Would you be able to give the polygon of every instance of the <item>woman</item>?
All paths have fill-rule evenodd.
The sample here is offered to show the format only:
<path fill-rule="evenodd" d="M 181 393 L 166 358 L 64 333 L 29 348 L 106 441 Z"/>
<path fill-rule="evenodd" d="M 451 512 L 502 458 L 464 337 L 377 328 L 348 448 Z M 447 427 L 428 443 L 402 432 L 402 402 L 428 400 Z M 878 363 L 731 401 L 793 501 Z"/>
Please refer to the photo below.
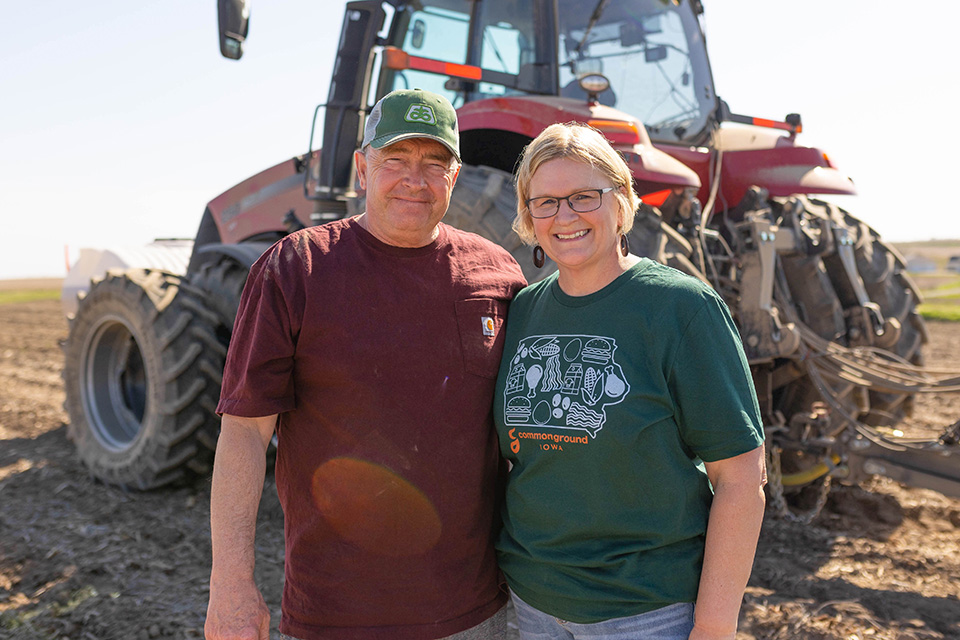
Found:
<path fill-rule="evenodd" d="M 731 315 L 716 293 L 701 282 L 655 262 L 630 254 L 626 240 L 638 202 L 630 172 L 622 158 L 596 130 L 575 123 L 549 126 L 525 150 L 517 176 L 518 214 L 514 227 L 542 265 L 544 253 L 558 264 L 559 272 L 523 290 L 512 303 L 495 401 L 495 414 L 503 455 L 512 462 L 498 547 L 499 562 L 512 592 L 524 640 L 557 638 L 697 640 L 735 637 L 740 602 L 749 576 L 763 514 L 765 478 L 761 422 L 749 369 Z"/>

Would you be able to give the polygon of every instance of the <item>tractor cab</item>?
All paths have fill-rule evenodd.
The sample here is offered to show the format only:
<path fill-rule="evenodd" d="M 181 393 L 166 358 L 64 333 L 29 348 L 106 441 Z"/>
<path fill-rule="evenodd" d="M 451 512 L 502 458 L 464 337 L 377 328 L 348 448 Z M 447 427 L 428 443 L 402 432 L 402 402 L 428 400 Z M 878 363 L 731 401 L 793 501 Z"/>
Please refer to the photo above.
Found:
<path fill-rule="evenodd" d="M 438 74 L 435 69 L 395 68 L 383 64 L 376 92 L 380 95 L 394 89 L 419 87 L 445 95 L 457 107 L 476 100 L 509 96 L 557 96 L 616 108 L 644 122 L 653 140 L 667 142 L 688 141 L 703 133 L 717 104 L 698 16 L 689 2 L 649 0 L 590 1 L 570 0 L 519 2 L 515 0 L 429 0 L 425 2 L 397 4 L 386 28 L 385 44 L 413 56 L 470 68 L 472 76 Z"/>

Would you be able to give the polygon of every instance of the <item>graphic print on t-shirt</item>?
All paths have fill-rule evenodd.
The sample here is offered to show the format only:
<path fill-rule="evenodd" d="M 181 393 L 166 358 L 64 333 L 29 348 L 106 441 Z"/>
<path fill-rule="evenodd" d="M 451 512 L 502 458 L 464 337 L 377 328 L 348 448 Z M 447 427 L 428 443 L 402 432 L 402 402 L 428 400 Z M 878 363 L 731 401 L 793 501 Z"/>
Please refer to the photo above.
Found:
<path fill-rule="evenodd" d="M 607 337 L 583 335 L 543 335 L 527 337 L 520 342 L 511 361 L 504 391 L 504 425 L 584 430 L 593 438 L 601 430 L 607 418 L 605 408 L 621 402 L 630 389 L 620 365 L 615 362 L 616 340 Z"/>

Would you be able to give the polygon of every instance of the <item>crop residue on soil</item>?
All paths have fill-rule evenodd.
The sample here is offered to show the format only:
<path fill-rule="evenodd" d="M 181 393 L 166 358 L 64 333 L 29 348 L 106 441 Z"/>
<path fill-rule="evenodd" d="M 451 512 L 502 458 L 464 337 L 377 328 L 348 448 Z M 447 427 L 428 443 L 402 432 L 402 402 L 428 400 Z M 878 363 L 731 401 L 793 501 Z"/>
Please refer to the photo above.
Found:
<path fill-rule="evenodd" d="M 0 569 L 0 638 L 39 639 L 135 640 L 154 638 L 201 638 L 206 605 L 209 564 L 209 483 L 145 493 L 130 493 L 92 481 L 76 460 L 66 434 L 59 342 L 68 332 L 58 301 L 0 304 Z M 738 639 L 807 639 L 869 640 L 960 638 L 960 501 L 927 490 L 906 488 L 880 477 L 857 487 L 834 487 L 822 516 L 807 526 L 767 517 L 751 582 L 745 597 Z M 273 631 L 276 635 L 282 578 L 282 519 L 271 477 L 267 479 L 259 520 L 257 579 L 273 612 Z M 960 418 L 960 394 L 919 397 L 915 415 L 901 428 L 935 432 Z M 960 360 L 960 324 L 930 323 L 929 365 L 954 367 Z"/>

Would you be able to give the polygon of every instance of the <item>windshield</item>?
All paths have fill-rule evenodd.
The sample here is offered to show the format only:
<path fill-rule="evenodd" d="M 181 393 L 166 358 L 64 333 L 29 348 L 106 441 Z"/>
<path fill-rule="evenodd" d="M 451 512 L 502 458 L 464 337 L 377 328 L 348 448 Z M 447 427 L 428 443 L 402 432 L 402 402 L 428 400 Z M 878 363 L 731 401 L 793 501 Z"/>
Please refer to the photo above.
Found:
<path fill-rule="evenodd" d="M 611 88 L 598 96 L 600 102 L 629 113 L 645 124 L 654 141 L 675 142 L 693 138 L 706 127 L 709 115 L 716 103 L 703 40 L 697 19 L 687 1 L 679 5 L 661 0 L 559 0 L 559 77 L 562 96 L 585 97 L 577 82 L 577 77 L 587 73 L 602 73 L 610 80 Z M 602 11 L 597 19 L 594 13 L 599 4 Z"/>
<path fill-rule="evenodd" d="M 597 97 L 601 103 L 618 108 L 644 122 L 653 141 L 689 143 L 705 130 L 716 103 L 701 29 L 688 0 L 556 0 L 559 30 L 554 41 L 547 41 L 555 30 L 550 27 L 553 1 L 483 0 L 425 0 L 415 3 L 401 2 L 389 40 L 413 55 L 462 64 L 473 64 L 484 70 L 483 82 L 470 82 L 424 71 L 406 70 L 386 73 L 384 90 L 419 87 L 446 95 L 457 108 L 468 101 L 504 95 L 553 94 L 584 100 L 588 97 L 577 82 L 579 75 L 602 72 L 610 81 L 611 87 Z M 556 51 L 556 63 L 541 58 Z"/>
<path fill-rule="evenodd" d="M 553 93 L 539 77 L 526 71 L 534 67 L 551 68 L 549 61 L 539 62 L 535 48 L 538 35 L 535 27 L 533 3 L 513 0 L 428 0 L 423 2 L 403 3 L 396 13 L 389 41 L 412 55 L 459 64 L 476 65 L 495 78 L 475 83 L 431 72 L 410 69 L 385 72 L 386 90 L 421 88 L 445 95 L 456 108 L 468 101 L 511 94 Z M 471 51 L 470 42 L 480 44 Z"/>

